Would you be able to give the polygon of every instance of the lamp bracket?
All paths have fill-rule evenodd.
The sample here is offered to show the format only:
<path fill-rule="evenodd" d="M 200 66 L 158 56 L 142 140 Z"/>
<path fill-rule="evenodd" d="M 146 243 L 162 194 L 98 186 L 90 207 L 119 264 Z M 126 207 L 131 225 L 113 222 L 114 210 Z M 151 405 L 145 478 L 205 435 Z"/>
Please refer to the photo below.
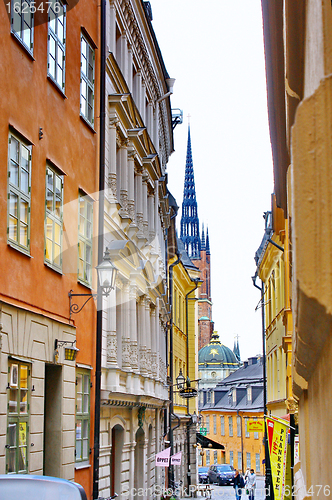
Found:
<path fill-rule="evenodd" d="M 86 294 L 78 294 L 72 293 L 71 289 L 69 293 L 68 293 L 70 305 L 70 310 L 69 319 L 71 319 L 71 315 L 79 313 L 89 301 L 91 298 L 95 298 L 97 297 L 97 293 L 93 294 L 94 293 Z M 73 303 L 72 301 L 72 297 L 87 297 L 82 306 L 80 307 L 77 303 Z"/>

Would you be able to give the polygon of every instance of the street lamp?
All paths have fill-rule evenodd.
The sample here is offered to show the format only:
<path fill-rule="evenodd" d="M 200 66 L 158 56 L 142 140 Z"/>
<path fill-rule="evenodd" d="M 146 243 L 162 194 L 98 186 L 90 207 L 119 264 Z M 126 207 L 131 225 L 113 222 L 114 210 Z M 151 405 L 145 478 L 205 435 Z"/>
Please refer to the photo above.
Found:
<path fill-rule="evenodd" d="M 65 352 L 65 360 L 72 361 L 76 360 L 76 356 L 79 351 L 79 349 L 73 345 L 76 343 L 76 339 L 73 341 L 67 341 L 55 339 L 54 351 L 55 359 L 56 363 L 58 361 L 59 353 L 58 348 L 64 346 Z"/>
<path fill-rule="evenodd" d="M 176 382 L 178 390 L 180 391 L 184 389 L 185 382 L 185 378 L 182 372 L 182 368 L 180 368 L 180 370 L 179 374 L 176 378 Z"/>
<path fill-rule="evenodd" d="M 108 248 L 106 248 L 103 258 L 103 260 L 96 268 L 98 275 L 98 280 L 99 288 L 97 293 L 79 294 L 72 293 L 72 289 L 68 294 L 70 303 L 70 312 L 69 316 L 71 320 L 71 313 L 76 314 L 80 312 L 91 298 L 97 297 L 100 290 L 101 295 L 107 297 L 110 293 L 115 287 L 116 276 L 118 270 L 113 264 L 110 259 L 110 254 Z M 87 298 L 81 307 L 77 304 L 72 302 L 72 297 L 87 297 Z"/>

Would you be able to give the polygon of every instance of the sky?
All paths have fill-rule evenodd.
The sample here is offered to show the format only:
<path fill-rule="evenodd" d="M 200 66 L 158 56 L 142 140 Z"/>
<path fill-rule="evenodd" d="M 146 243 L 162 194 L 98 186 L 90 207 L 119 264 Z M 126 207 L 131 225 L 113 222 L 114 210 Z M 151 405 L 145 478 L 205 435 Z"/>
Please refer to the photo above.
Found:
<path fill-rule="evenodd" d="M 172 109 L 177 108 L 183 110 L 183 123 L 174 129 L 174 152 L 171 156 L 167 168 L 170 190 L 180 207 L 177 223 L 179 229 L 182 203 L 189 119 L 199 221 L 209 228 L 211 259 L 211 284 L 214 322 L 222 343 L 233 349 L 235 336 L 238 336 L 242 361 L 262 352 L 261 309 L 254 311 L 260 299 L 260 291 L 253 286 L 251 278 L 256 270 L 254 255 L 260 244 L 264 231 L 263 213 L 271 208 L 271 195 L 273 191 L 273 171 L 268 122 L 261 4 L 260 0 L 150 0 L 153 18 L 153 25 L 169 76 L 176 79 L 171 100 Z"/>

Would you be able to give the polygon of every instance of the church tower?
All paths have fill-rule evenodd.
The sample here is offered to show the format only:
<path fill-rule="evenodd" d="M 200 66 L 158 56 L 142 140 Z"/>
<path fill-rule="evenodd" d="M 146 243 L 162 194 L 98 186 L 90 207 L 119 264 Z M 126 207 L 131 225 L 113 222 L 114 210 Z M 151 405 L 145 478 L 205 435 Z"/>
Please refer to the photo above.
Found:
<path fill-rule="evenodd" d="M 183 199 L 182 206 L 181 228 L 180 237 L 184 244 L 188 255 L 195 266 L 200 269 L 201 273 L 200 278 L 203 282 L 199 289 L 198 310 L 199 331 L 198 346 L 199 349 L 210 342 L 214 328 L 214 324 L 212 320 L 211 282 L 210 269 L 210 249 L 208 227 L 205 236 L 204 225 L 202 228 L 202 236 L 200 239 L 199 223 L 196 198 L 194 174 L 191 144 L 190 127 L 188 127 L 188 137 Z"/>
<path fill-rule="evenodd" d="M 188 128 L 188 138 L 184 187 L 182 208 L 181 227 L 180 237 L 184 244 L 187 253 L 190 259 L 200 259 L 200 249 L 201 245 L 199 231 L 199 221 L 197 211 L 197 206 L 194 175 L 192 155 L 190 131 L 190 125 Z"/>

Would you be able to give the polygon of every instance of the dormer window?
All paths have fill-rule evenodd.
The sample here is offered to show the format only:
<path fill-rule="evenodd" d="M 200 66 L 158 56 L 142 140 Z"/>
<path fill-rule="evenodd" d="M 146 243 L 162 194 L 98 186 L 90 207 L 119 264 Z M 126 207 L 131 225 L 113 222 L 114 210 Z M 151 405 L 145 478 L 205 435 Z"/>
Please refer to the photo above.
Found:
<path fill-rule="evenodd" d="M 232 391 L 232 402 L 234 406 L 235 406 L 237 402 L 236 393 L 236 388 L 233 388 Z"/>
<path fill-rule="evenodd" d="M 252 403 L 252 390 L 251 386 L 247 386 L 247 403 L 250 404 Z"/>

